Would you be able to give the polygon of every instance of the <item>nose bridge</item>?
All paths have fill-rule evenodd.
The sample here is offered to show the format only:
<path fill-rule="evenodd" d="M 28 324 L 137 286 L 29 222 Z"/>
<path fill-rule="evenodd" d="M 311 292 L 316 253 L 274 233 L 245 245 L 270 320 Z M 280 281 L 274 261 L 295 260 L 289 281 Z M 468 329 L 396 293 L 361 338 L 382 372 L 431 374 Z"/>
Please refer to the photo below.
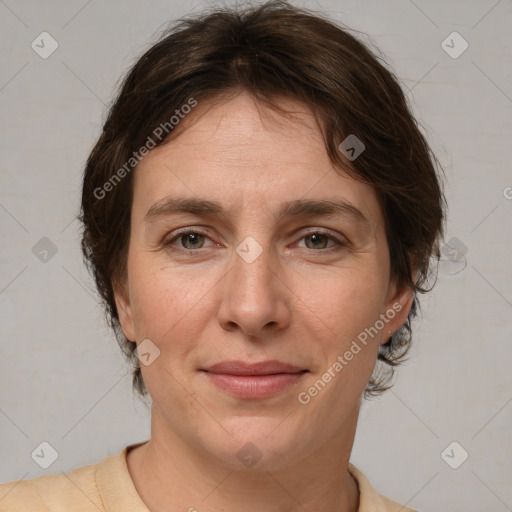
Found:
<path fill-rule="evenodd" d="M 273 250 L 268 241 L 263 239 L 263 235 L 258 237 L 262 244 L 253 236 L 248 236 L 236 246 L 232 259 L 231 285 L 233 286 L 230 293 L 237 296 L 239 300 L 249 302 L 258 294 L 258 301 L 269 300 L 269 295 L 273 291 L 272 280 L 275 279 L 272 268 L 274 259 Z M 267 292 L 264 297 L 262 292 Z"/>
<path fill-rule="evenodd" d="M 267 288 L 263 285 L 271 285 L 270 278 L 273 274 L 271 268 L 273 258 L 272 249 L 267 241 L 262 240 L 263 237 L 258 237 L 262 243 L 258 242 L 253 236 L 247 236 L 235 249 L 235 254 L 233 254 L 233 267 L 234 281 L 249 287 L 256 287 Z"/>
<path fill-rule="evenodd" d="M 275 255 L 267 237 L 261 235 L 257 241 L 256 236 L 248 236 L 237 245 L 232 255 L 232 267 L 224 283 L 223 297 L 219 315 L 219 321 L 224 328 L 230 330 L 237 326 L 247 334 L 255 336 L 265 327 L 269 325 L 284 325 L 288 316 L 285 294 L 282 285 L 275 275 L 277 270 Z"/>

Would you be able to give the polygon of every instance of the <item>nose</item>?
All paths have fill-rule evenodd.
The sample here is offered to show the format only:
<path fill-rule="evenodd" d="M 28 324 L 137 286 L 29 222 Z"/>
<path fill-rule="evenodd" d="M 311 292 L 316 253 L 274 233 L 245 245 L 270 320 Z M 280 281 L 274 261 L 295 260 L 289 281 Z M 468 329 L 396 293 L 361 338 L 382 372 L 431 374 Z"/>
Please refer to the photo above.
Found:
<path fill-rule="evenodd" d="M 258 256 L 254 259 L 243 252 L 243 246 L 239 252 L 233 251 L 231 270 L 223 280 L 222 297 L 218 315 L 218 320 L 221 327 L 227 331 L 241 330 L 247 337 L 256 338 L 266 336 L 270 333 L 286 328 L 290 323 L 290 306 L 292 293 L 285 283 L 285 277 L 279 263 L 269 248 L 262 248 L 258 243 Z M 250 250 L 254 251 L 255 247 L 251 245 Z"/>

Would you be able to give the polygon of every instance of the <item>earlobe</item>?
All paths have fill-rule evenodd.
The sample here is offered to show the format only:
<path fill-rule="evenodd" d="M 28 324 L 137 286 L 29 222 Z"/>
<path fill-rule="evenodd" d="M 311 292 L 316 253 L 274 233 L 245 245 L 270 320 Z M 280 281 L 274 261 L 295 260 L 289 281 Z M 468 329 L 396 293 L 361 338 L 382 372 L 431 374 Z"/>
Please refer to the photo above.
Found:
<path fill-rule="evenodd" d="M 116 282 L 112 283 L 115 301 L 120 324 L 124 334 L 127 339 L 134 342 L 136 339 L 132 313 L 129 295 L 124 284 Z"/>
<path fill-rule="evenodd" d="M 407 320 L 415 298 L 415 290 L 404 284 L 402 287 L 396 289 L 396 291 L 388 303 L 385 315 L 389 320 L 386 331 L 387 336 L 384 336 L 382 342 L 385 343 L 390 339 L 391 335 L 399 329 Z"/>

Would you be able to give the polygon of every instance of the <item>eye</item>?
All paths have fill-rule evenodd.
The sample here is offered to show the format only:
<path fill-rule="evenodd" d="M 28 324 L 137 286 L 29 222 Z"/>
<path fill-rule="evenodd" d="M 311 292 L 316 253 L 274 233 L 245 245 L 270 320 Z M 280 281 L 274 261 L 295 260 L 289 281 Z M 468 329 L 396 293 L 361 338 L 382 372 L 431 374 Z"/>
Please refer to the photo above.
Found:
<path fill-rule="evenodd" d="M 205 245 L 206 240 L 211 240 L 206 232 L 193 228 L 187 228 L 174 233 L 168 238 L 164 240 L 163 245 L 171 250 L 186 253 L 196 252 L 200 249 L 206 249 L 213 246 L 213 245 Z M 318 252 L 333 250 L 346 246 L 347 244 L 342 242 L 330 234 L 317 229 L 306 234 L 301 237 L 299 241 L 306 240 L 305 246 L 300 246 Z M 221 247 L 217 244 L 213 244 L 219 247 Z"/>
<path fill-rule="evenodd" d="M 338 240 L 334 237 L 327 233 L 320 231 L 313 231 L 300 238 L 306 241 L 305 246 L 309 249 L 316 250 L 321 249 L 319 250 L 331 249 L 335 245 L 341 246 L 345 245 Z M 333 242 L 330 246 L 326 245 L 330 242 L 329 241 Z"/>
<path fill-rule="evenodd" d="M 205 239 L 209 239 L 208 235 L 199 230 L 189 228 L 178 232 L 168 239 L 164 241 L 164 246 L 173 249 L 184 251 L 192 251 L 204 248 Z M 182 246 L 173 247 L 175 242 L 179 242 Z"/>

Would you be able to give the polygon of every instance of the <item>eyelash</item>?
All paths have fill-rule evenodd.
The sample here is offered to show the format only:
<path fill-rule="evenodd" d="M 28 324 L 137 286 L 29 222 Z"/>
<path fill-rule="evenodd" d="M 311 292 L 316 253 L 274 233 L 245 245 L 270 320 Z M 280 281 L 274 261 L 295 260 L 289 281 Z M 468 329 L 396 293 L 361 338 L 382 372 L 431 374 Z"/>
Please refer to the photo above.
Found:
<path fill-rule="evenodd" d="M 199 252 L 203 248 L 195 249 L 189 249 L 177 247 L 173 247 L 173 243 L 177 240 L 179 240 L 182 236 L 190 234 L 196 234 L 204 236 L 208 238 L 208 233 L 198 229 L 186 228 L 175 233 L 171 238 L 164 240 L 163 245 L 164 247 L 176 252 L 191 255 L 195 252 Z M 309 249 L 310 251 L 317 252 L 330 252 L 334 250 L 338 250 L 349 245 L 344 243 L 334 237 L 329 233 L 318 229 L 315 229 L 303 235 L 300 240 L 315 235 L 320 235 L 326 237 L 327 239 L 335 242 L 335 246 L 322 249 Z"/>

